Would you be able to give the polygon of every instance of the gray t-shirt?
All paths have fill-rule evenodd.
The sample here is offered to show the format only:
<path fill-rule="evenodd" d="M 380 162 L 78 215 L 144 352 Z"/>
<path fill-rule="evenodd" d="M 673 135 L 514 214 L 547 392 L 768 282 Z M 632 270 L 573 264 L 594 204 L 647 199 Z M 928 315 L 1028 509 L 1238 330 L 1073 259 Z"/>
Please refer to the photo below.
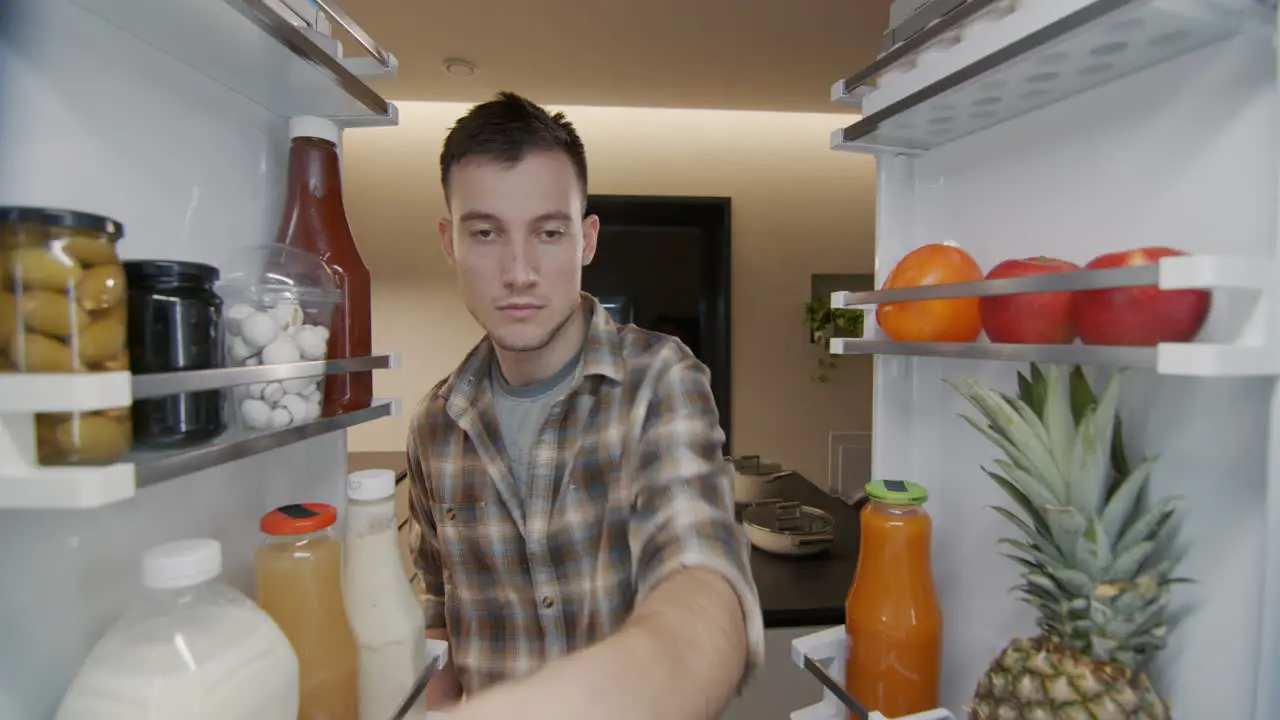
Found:
<path fill-rule="evenodd" d="M 491 366 L 491 381 L 493 388 L 494 408 L 513 479 L 523 488 L 527 488 L 531 466 L 531 456 L 534 445 L 552 406 L 566 392 L 574 377 L 582 356 L 582 349 L 551 377 L 527 386 L 511 386 L 503 377 L 496 358 Z"/>

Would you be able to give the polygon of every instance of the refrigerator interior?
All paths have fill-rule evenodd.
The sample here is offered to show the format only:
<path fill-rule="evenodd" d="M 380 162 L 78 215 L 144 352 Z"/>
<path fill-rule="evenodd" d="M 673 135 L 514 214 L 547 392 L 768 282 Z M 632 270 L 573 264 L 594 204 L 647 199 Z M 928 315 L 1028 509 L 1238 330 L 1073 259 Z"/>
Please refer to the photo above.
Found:
<path fill-rule="evenodd" d="M 127 235 L 119 247 L 124 259 L 160 258 L 219 263 L 238 247 L 273 242 L 283 196 L 288 143 L 288 121 L 67 0 L 22 0 L 4 4 L 0 39 L 0 203 L 66 207 L 107 215 L 124 223 Z M 346 465 L 346 434 L 337 432 L 140 490 L 135 498 L 92 510 L 0 510 L 0 564 L 6 576 L 0 595 L 0 720 L 48 718 L 92 644 L 140 593 L 139 561 L 146 547 L 181 537 L 212 536 L 223 543 L 225 579 L 244 591 L 252 591 L 252 552 L 258 542 L 257 518 L 266 510 L 283 503 L 310 500 L 340 504 Z"/>
<path fill-rule="evenodd" d="M 1100 253 L 1163 244 L 1198 254 L 1276 257 L 1276 55 L 1267 37 L 1249 36 L 1215 44 L 917 155 L 879 154 L 877 192 L 877 287 L 906 252 L 929 242 L 956 242 L 986 270 L 1005 258 L 1048 255 L 1083 264 Z M 1267 488 L 1278 476 L 1267 467 L 1268 442 L 1274 432 L 1273 377 L 1203 379 L 1160 376 L 1154 370 L 1128 369 L 1122 407 L 1129 455 L 1160 455 L 1148 495 L 1184 495 L 1178 548 L 1187 552 L 1180 573 L 1198 582 L 1175 588 L 1175 615 L 1184 617 L 1154 670 L 1154 679 L 1179 718 L 1273 718 L 1280 705 L 1254 704 L 1275 692 L 1259 664 L 1277 642 L 1262 608 L 1276 606 L 1274 594 L 1264 594 L 1264 570 L 1276 551 L 1267 549 Z M 901 477 L 924 483 L 931 491 L 935 580 L 945 613 L 942 702 L 956 714 L 972 696 L 977 679 L 1010 637 L 1036 634 L 1032 611 L 1007 592 L 1017 583 L 1017 566 L 998 554 L 996 539 L 1016 533 L 987 506 L 1010 502 L 981 471 L 999 452 L 957 416 L 974 411 L 940 379 L 971 376 L 1001 391 L 1014 392 L 1016 374 L 1026 363 L 878 355 L 875 375 L 873 477 Z M 1240 328 L 1243 305 L 1219 291 L 1203 339 L 1231 339 Z"/>

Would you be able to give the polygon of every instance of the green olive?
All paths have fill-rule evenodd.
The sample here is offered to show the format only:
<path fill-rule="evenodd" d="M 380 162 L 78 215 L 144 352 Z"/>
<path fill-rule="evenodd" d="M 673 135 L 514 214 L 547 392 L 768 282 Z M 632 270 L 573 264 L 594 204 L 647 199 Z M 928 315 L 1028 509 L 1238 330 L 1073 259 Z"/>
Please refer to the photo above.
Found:
<path fill-rule="evenodd" d="M 126 337 L 126 330 L 124 325 L 117 322 L 113 319 L 109 318 L 92 322 L 76 337 L 79 357 L 85 364 L 105 363 L 119 357 L 124 349 Z"/>
<path fill-rule="evenodd" d="M 83 276 L 83 269 L 75 259 L 68 256 L 56 253 L 46 247 L 23 247 L 12 251 L 11 264 L 16 282 L 25 288 L 37 288 L 64 292 L 73 287 Z"/>
<path fill-rule="evenodd" d="M 131 438 L 131 432 L 127 427 L 127 423 L 104 414 L 83 414 L 78 417 L 59 423 L 55 431 L 55 439 L 58 450 L 65 454 L 67 458 L 83 462 L 91 462 L 104 463 L 114 461 L 129 449 Z"/>
<path fill-rule="evenodd" d="M 99 236 L 74 236 L 61 243 L 61 248 L 69 255 L 84 265 L 118 264 L 119 262 L 114 243 Z"/>
<path fill-rule="evenodd" d="M 76 372 L 79 368 L 79 362 L 69 346 L 57 340 L 35 333 L 23 333 L 14 338 L 9 347 L 9 358 L 19 370 L 27 372 Z"/>
<path fill-rule="evenodd" d="M 68 338 L 89 325 L 89 314 L 76 304 L 66 295 L 45 290 L 28 290 L 22 294 L 20 301 L 24 325 L 31 330 L 57 338 Z"/>
<path fill-rule="evenodd" d="M 18 313 L 14 296 L 10 293 L 0 290 L 0 350 L 6 349 L 16 330 L 18 323 Z"/>
<path fill-rule="evenodd" d="M 118 305 L 125 295 L 126 291 L 125 275 L 122 266 L 117 264 L 105 264 L 88 268 L 76 286 L 76 295 L 81 306 L 88 310 L 101 310 Z"/>

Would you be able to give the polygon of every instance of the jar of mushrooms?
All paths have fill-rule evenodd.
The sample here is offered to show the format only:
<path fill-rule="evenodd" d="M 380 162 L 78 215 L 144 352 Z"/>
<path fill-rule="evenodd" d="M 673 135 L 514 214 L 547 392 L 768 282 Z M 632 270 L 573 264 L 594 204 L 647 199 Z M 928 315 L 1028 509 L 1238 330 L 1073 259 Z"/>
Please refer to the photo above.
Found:
<path fill-rule="evenodd" d="M 0 372 L 62 373 L 128 371 L 126 281 L 116 245 L 123 235 L 123 226 L 111 218 L 71 210 L 27 207 L 0 207 Z M 36 416 L 36 460 L 47 465 L 112 463 L 130 448 L 132 432 L 129 407 L 96 411 L 40 414 Z"/>

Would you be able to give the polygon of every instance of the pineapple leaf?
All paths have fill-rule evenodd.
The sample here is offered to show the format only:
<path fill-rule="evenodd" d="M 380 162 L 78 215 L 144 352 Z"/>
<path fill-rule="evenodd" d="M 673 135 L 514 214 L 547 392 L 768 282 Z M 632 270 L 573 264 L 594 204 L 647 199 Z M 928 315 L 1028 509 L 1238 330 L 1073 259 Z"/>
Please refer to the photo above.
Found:
<path fill-rule="evenodd" d="M 1080 569 L 1095 581 L 1101 581 L 1105 579 L 1113 560 L 1112 547 L 1111 542 L 1098 519 L 1092 517 L 1088 522 L 1084 533 L 1080 536 L 1075 554 L 1075 558 Z"/>
<path fill-rule="evenodd" d="M 1052 490 L 1065 486 L 1061 468 L 1054 464 L 1047 446 L 1047 438 L 1043 426 L 1026 405 L 1014 399 L 1012 405 L 1004 396 L 966 377 L 970 396 L 982 409 L 984 414 L 1028 462 L 1024 467 L 1037 470 L 1044 475 Z"/>
<path fill-rule="evenodd" d="M 1038 412 L 1040 410 L 1036 406 L 1034 399 L 1034 388 L 1030 380 L 1019 371 L 1017 377 L 1018 397 L 1024 402 Z"/>
<path fill-rule="evenodd" d="M 1044 573 L 1045 569 L 1034 562 L 1022 556 L 1010 553 L 998 553 L 1002 556 L 1013 561 L 1022 566 L 1025 570 Z"/>
<path fill-rule="evenodd" d="M 1028 597 L 1033 597 L 1052 604 L 1058 604 L 1061 600 L 1061 591 L 1055 587 L 1050 589 L 1035 585 L 1028 581 L 1024 585 L 1015 586 L 1012 591 L 1018 592 Z M 1047 576 L 1041 574 L 1039 575 L 1047 580 Z M 1030 573 L 1024 573 L 1024 577 Z"/>
<path fill-rule="evenodd" d="M 1115 424 L 1113 433 L 1111 453 L 1111 461 L 1113 469 L 1117 477 L 1122 478 L 1128 477 L 1131 474 L 1132 470 L 1127 460 L 1123 437 L 1123 424 L 1121 418 L 1117 415 L 1115 418 Z"/>
<path fill-rule="evenodd" d="M 1125 522 L 1131 515 L 1142 490 L 1151 473 L 1156 459 L 1150 457 L 1135 470 L 1117 484 L 1116 490 L 1109 499 L 1101 517 L 1104 529 L 1109 537 L 1119 537 Z"/>
<path fill-rule="evenodd" d="M 1032 396 L 1033 402 L 1027 403 L 1038 410 L 1043 409 L 1046 401 L 1045 395 L 1046 381 L 1045 376 L 1038 365 L 1032 363 L 1030 367 L 1030 379 L 1033 391 Z"/>
<path fill-rule="evenodd" d="M 1070 504 L 1086 516 L 1092 515 L 1100 510 L 1107 495 L 1110 465 L 1109 461 L 1113 427 L 1119 395 L 1119 373 L 1113 375 L 1098 403 L 1091 411 L 1087 411 L 1079 426 L 1071 462 L 1068 466 L 1068 476 L 1073 479 L 1070 489 Z"/>
<path fill-rule="evenodd" d="M 1045 405 L 1038 411 L 1043 420 L 1049 448 L 1057 468 L 1066 468 L 1071 458 L 1076 427 L 1072 417 L 1069 394 L 1062 380 L 1058 366 L 1051 366 L 1048 373 Z M 1065 492 L 1060 489 L 1058 494 L 1065 501 Z"/>
<path fill-rule="evenodd" d="M 1176 496 L 1171 496 L 1163 499 L 1130 525 L 1122 534 L 1116 546 L 1116 552 L 1123 553 L 1138 543 L 1153 539 L 1158 536 L 1169 522 L 1174 513 L 1173 507 L 1180 498 Z"/>
<path fill-rule="evenodd" d="M 968 416 L 959 416 L 995 445 L 1005 452 L 1009 459 L 1020 467 L 1025 468 L 1032 467 L 1031 463 L 1024 454 L 1009 441 L 993 429 L 983 426 Z"/>
<path fill-rule="evenodd" d="M 1077 427 L 1085 417 L 1085 412 L 1097 403 L 1097 399 L 1081 367 L 1077 365 L 1071 371 L 1069 375 L 1069 391 L 1071 402 L 1071 408 L 1074 421 Z"/>
<path fill-rule="evenodd" d="M 1065 557 L 1070 557 L 1076 552 L 1079 539 L 1083 534 L 1087 525 L 1086 519 L 1072 507 L 1051 506 L 1045 508 L 1045 515 L 1051 529 L 1051 535 L 1056 545 Z"/>
<path fill-rule="evenodd" d="M 1038 482 L 1036 478 L 1015 465 L 1001 459 L 997 459 L 992 462 L 1002 470 L 1007 478 L 1021 489 L 1027 497 L 1036 507 L 1057 506 L 1060 502 L 1051 491 Z"/>
<path fill-rule="evenodd" d="M 1117 556 L 1107 570 L 1105 580 L 1111 582 L 1127 580 L 1136 576 L 1142 566 L 1159 546 L 1154 540 L 1137 544 Z"/>
<path fill-rule="evenodd" d="M 1035 506 L 1017 486 L 1005 477 L 983 468 L 982 469 L 1031 519 L 1037 531 L 1037 535 L 1044 537 L 1051 537 L 1050 527 Z"/>
<path fill-rule="evenodd" d="M 1018 528 L 1031 542 L 1032 547 L 1054 559 L 1056 562 L 1065 564 L 1065 558 L 1052 543 L 1051 538 L 1047 538 L 1049 531 L 1047 526 L 1043 527 L 1043 532 L 1039 532 L 1011 511 L 1005 508 L 997 506 L 990 506 L 992 509 Z M 1039 520 L 1039 514 L 1034 515 Z"/>
<path fill-rule="evenodd" d="M 1052 577 L 1056 577 L 1069 570 L 1064 563 L 1041 551 L 1036 547 L 1030 544 L 1007 538 L 998 539 L 996 544 L 1004 544 L 1017 550 L 1040 566 L 1040 568 Z"/>

